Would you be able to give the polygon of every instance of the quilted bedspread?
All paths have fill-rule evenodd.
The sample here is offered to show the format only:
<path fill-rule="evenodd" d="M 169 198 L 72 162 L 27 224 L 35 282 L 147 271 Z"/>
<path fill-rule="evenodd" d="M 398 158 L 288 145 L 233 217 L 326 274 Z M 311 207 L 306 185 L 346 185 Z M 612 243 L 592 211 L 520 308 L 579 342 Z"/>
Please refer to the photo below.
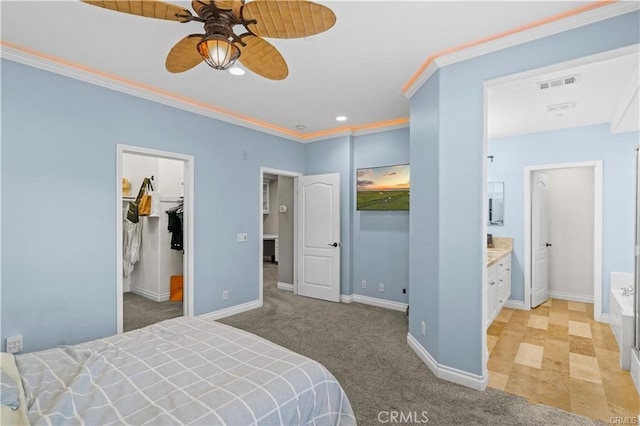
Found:
<path fill-rule="evenodd" d="M 319 363 L 247 332 L 209 320 L 191 317 L 181 317 L 130 332 L 85 343 L 15 356 L 16 363 L 24 384 L 30 424 L 133 424 L 171 425 L 182 424 L 221 425 L 354 425 L 356 421 L 346 394 L 331 373 Z"/>

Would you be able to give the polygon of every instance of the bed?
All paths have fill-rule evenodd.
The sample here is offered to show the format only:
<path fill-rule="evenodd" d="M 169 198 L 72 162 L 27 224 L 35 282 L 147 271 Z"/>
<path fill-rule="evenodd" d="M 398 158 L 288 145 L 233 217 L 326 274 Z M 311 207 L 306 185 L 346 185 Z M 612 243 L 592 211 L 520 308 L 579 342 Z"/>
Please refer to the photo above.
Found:
<path fill-rule="evenodd" d="M 28 420 L 32 424 L 135 424 L 171 425 L 180 424 L 219 425 L 354 425 L 356 421 L 345 392 L 330 372 L 317 362 L 247 332 L 209 320 L 193 317 L 180 317 L 133 331 L 85 343 L 14 356 L 2 354 L 2 425 Z M 19 406 L 15 411 L 9 405 L 10 401 Z"/>

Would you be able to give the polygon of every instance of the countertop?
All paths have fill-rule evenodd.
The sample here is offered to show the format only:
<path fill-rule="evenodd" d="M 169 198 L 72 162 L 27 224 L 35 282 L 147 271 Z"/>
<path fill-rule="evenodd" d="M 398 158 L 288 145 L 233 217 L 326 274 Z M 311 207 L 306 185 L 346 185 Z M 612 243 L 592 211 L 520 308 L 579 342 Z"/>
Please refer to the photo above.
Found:
<path fill-rule="evenodd" d="M 493 248 L 487 248 L 487 267 L 491 267 L 499 261 L 511 253 L 513 249 L 513 238 L 509 237 L 493 237 Z"/>

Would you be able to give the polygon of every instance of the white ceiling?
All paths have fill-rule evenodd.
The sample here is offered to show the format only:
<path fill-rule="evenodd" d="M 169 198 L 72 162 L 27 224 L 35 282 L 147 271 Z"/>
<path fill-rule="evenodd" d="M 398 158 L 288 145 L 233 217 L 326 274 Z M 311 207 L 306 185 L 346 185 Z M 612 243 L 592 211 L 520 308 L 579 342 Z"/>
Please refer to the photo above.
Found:
<path fill-rule="evenodd" d="M 603 60 L 595 60 L 579 66 L 568 65 L 552 72 L 529 72 L 527 77 L 490 87 L 488 91 L 488 137 L 493 138 L 604 123 L 613 123 L 615 132 L 640 130 L 640 120 L 638 114 L 638 68 L 640 58 L 637 45 L 634 52 Z M 539 90 L 537 83 L 561 78 L 567 76 L 578 76 L 578 81 L 574 84 Z M 564 110 L 549 111 L 549 106 L 570 105 L 570 109 Z M 625 113 L 619 116 L 621 109 Z"/>
<path fill-rule="evenodd" d="M 248 72 L 240 77 L 213 70 L 204 64 L 182 74 L 171 74 L 164 69 L 165 58 L 170 48 L 186 34 L 203 32 L 201 24 L 194 22 L 184 24 L 119 13 L 73 1 L 15 2 L 1 1 L 2 41 L 108 74 L 235 114 L 239 114 L 296 132 L 296 125 L 306 125 L 302 133 L 322 131 L 342 126 L 356 126 L 409 117 L 409 101 L 401 92 L 402 87 L 430 55 L 582 6 L 589 2 L 573 1 L 489 2 L 429 1 L 319 1 L 335 11 L 337 22 L 335 27 L 324 33 L 305 39 L 269 39 L 283 54 L 289 65 L 289 77 L 282 81 L 271 81 Z M 347 123 L 336 123 L 336 115 L 347 115 Z M 188 8 L 190 2 L 174 2 Z"/>

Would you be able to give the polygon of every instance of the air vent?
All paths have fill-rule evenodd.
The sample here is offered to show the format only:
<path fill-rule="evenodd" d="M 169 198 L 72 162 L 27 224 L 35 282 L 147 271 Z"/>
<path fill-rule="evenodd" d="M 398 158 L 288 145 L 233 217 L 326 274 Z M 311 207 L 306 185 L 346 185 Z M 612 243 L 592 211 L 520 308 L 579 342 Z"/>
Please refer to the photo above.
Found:
<path fill-rule="evenodd" d="M 560 78 L 539 82 L 537 84 L 538 90 L 545 90 L 553 88 L 561 87 L 563 86 L 576 84 L 579 80 L 579 75 L 570 75 L 572 76 L 567 76 Z"/>
<path fill-rule="evenodd" d="M 548 113 L 564 113 L 571 109 L 575 108 L 576 107 L 576 103 L 577 102 L 573 101 L 572 102 L 560 103 L 562 104 L 547 105 L 545 108 Z"/>

